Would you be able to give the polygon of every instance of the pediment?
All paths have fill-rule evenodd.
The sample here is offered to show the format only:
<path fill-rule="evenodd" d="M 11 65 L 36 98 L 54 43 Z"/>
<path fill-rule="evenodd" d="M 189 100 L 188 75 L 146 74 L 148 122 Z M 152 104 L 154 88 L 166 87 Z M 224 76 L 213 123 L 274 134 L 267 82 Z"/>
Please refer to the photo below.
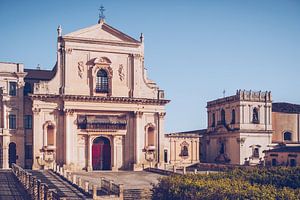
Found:
<path fill-rule="evenodd" d="M 112 27 L 104 23 L 105 24 L 97 24 L 90 27 L 84 28 L 70 33 L 65 35 L 64 37 L 70 37 L 75 39 L 77 39 L 99 40 L 103 41 L 120 42 L 140 43 L 140 42 L 131 37 Z"/>

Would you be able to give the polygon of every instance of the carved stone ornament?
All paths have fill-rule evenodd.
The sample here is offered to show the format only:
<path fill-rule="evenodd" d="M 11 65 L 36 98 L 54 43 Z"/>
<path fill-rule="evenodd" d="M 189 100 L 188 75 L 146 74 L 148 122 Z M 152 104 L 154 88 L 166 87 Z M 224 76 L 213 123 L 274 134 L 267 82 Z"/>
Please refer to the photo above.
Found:
<path fill-rule="evenodd" d="M 84 65 L 83 61 L 79 61 L 78 64 L 78 76 L 81 78 L 83 78 L 84 69 Z"/>
<path fill-rule="evenodd" d="M 110 65 L 111 63 L 110 59 L 109 59 L 106 57 L 102 57 L 100 58 L 95 58 L 94 63 L 96 66 L 97 64 L 100 65 L 98 64 L 103 65 Z"/>
<path fill-rule="evenodd" d="M 38 115 L 41 111 L 41 109 L 39 108 L 34 108 L 32 109 L 33 113 L 33 114 Z"/>
<path fill-rule="evenodd" d="M 67 54 L 71 54 L 73 50 L 72 48 L 67 48 L 66 51 Z"/>
<path fill-rule="evenodd" d="M 65 115 L 73 115 L 74 114 L 74 110 L 70 109 L 65 109 L 64 112 L 65 110 Z"/>
<path fill-rule="evenodd" d="M 119 73 L 119 77 L 121 81 L 123 81 L 125 77 L 124 68 L 122 64 L 120 64 L 119 67 L 118 71 Z"/>
<path fill-rule="evenodd" d="M 141 118 L 143 114 L 144 113 L 140 111 L 136 111 L 135 114 L 135 115 L 137 118 Z"/>

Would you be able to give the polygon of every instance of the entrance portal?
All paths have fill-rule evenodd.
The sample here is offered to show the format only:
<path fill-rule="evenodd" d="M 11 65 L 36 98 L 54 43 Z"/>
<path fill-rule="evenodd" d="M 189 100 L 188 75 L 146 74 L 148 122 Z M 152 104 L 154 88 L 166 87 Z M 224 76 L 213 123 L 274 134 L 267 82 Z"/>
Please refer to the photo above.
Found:
<path fill-rule="evenodd" d="M 17 158 L 16 153 L 16 144 L 12 142 L 9 144 L 9 167 L 13 166 L 12 165 L 12 163 L 16 163 L 16 156 Z"/>
<path fill-rule="evenodd" d="M 92 150 L 92 164 L 93 170 L 110 170 L 111 168 L 111 148 L 109 139 L 108 139 L 104 137 L 98 137 L 93 141 Z"/>

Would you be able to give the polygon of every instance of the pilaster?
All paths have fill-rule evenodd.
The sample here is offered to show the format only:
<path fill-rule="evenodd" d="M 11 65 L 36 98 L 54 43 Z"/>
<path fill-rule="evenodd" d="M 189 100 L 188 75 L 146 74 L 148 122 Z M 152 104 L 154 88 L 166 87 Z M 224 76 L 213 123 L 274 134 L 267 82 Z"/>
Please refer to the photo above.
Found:
<path fill-rule="evenodd" d="M 141 155 L 143 147 L 143 144 L 141 144 L 140 139 L 141 138 L 140 135 L 143 134 L 143 130 L 141 126 L 142 124 L 142 120 L 143 112 L 139 111 L 137 111 L 133 114 L 135 114 L 135 129 L 134 146 L 134 150 L 135 154 L 134 159 L 134 164 L 135 164 L 134 168 L 139 167 L 136 165 L 139 165 L 141 161 Z"/>
<path fill-rule="evenodd" d="M 157 147 L 158 145 L 158 154 L 157 158 L 159 163 L 163 164 L 164 162 L 164 145 L 165 147 L 164 140 L 165 140 L 164 135 L 164 118 L 166 114 L 165 112 L 160 112 L 162 113 L 158 113 L 158 143 Z"/>
<path fill-rule="evenodd" d="M 35 144 L 31 147 L 33 147 L 33 164 L 32 169 L 40 169 L 41 167 L 38 162 L 38 161 L 42 155 L 40 151 L 42 148 L 42 140 L 43 142 L 42 133 L 43 133 L 41 121 L 40 116 L 41 109 L 37 107 L 33 107 L 32 112 L 33 110 L 33 144 Z"/>

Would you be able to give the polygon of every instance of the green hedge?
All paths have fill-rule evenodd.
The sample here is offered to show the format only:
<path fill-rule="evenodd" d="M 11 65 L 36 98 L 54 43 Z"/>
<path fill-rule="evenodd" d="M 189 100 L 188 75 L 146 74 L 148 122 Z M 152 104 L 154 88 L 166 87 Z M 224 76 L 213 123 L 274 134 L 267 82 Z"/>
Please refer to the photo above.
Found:
<path fill-rule="evenodd" d="M 262 199 L 266 200 L 277 199 L 300 199 L 299 180 L 299 169 L 285 168 L 279 168 L 275 169 L 258 169 L 248 170 L 238 169 L 225 173 L 221 173 L 206 175 L 189 175 L 181 176 L 179 175 L 161 178 L 158 184 L 153 187 L 153 199 L 181 199 L 249 199 Z"/>

